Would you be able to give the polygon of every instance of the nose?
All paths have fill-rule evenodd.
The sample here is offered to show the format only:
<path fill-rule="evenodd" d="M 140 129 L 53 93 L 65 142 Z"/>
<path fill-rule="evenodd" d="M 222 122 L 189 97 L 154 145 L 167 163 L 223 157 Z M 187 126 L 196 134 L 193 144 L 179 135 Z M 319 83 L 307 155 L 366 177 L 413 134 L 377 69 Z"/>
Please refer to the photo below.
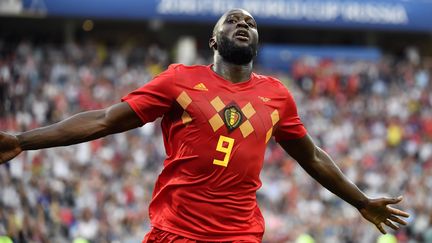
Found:
<path fill-rule="evenodd" d="M 247 28 L 245 29 L 249 28 L 249 26 L 244 19 L 243 20 L 239 20 L 237 23 L 237 26 L 240 27 Z"/>

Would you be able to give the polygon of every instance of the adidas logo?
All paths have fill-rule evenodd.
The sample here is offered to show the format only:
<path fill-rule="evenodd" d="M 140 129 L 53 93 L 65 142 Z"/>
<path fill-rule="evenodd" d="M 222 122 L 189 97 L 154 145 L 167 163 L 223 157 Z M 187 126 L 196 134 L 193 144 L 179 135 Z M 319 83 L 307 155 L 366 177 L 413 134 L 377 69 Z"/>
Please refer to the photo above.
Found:
<path fill-rule="evenodd" d="M 196 85 L 193 87 L 195 90 L 205 91 L 208 91 L 207 87 L 202 83 L 200 83 Z"/>

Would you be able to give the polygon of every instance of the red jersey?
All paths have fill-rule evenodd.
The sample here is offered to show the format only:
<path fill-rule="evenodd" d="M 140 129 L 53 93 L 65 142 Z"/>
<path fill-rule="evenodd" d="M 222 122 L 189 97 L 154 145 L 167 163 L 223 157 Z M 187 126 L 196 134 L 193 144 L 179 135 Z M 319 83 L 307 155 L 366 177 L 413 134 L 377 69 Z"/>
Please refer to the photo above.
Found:
<path fill-rule="evenodd" d="M 224 79 L 211 70 L 211 66 L 195 66 L 171 65 L 167 70 L 142 87 L 123 97 L 122 101 L 127 102 L 145 124 L 163 116 L 161 123 L 167 157 L 164 162 L 164 168 L 157 180 L 149 210 L 152 225 L 163 230 L 194 239 L 206 241 L 218 241 L 241 240 L 260 243 L 264 230 L 264 221 L 256 201 L 256 192 L 261 186 L 259 175 L 262 167 L 266 144 L 273 135 L 277 141 L 304 137 L 306 131 L 298 115 L 295 103 L 291 94 L 279 81 L 274 78 L 253 73 L 247 82 L 233 83 Z"/>

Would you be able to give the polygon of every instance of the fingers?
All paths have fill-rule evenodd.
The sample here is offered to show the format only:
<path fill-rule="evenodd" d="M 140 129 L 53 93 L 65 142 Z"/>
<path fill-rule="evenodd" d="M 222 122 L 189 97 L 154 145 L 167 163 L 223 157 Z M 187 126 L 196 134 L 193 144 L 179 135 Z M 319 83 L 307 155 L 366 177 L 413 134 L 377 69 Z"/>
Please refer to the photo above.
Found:
<path fill-rule="evenodd" d="M 378 230 L 383 234 L 387 233 L 385 229 L 384 230 L 384 225 L 394 230 L 399 230 L 400 225 L 407 225 L 407 222 L 399 217 L 410 217 L 409 213 L 403 211 L 389 206 L 389 204 L 396 204 L 402 201 L 404 197 L 400 196 L 396 198 L 381 198 L 373 201 L 373 205 L 369 206 L 372 208 L 367 208 L 366 212 L 362 212 L 362 214 L 366 214 L 367 219 L 373 223 L 374 223 Z M 373 211 L 374 207 L 376 207 L 376 211 Z M 372 215 L 368 215 L 369 212 Z"/>
<path fill-rule="evenodd" d="M 407 225 L 407 222 L 393 215 L 390 215 L 390 216 L 382 222 L 389 227 L 394 230 L 399 230 L 400 227 L 394 223 L 393 222 L 399 223 L 399 224 L 403 225 Z M 381 223 L 380 223 L 376 225 L 376 226 L 381 233 L 386 234 L 386 232 Z M 395 212 L 399 215 L 408 215 L 408 216 L 410 215 L 402 211 L 394 209 L 395 210 L 401 212 Z M 402 214 L 399 214 L 400 213 Z"/>
<path fill-rule="evenodd" d="M 396 225 L 388 219 L 385 221 L 384 220 L 384 224 L 393 229 L 394 230 L 398 230 L 399 228 L 400 227 Z"/>
<path fill-rule="evenodd" d="M 393 215 L 389 216 L 389 219 L 393 221 L 394 222 L 398 223 L 402 225 L 407 225 L 407 222 Z"/>
<path fill-rule="evenodd" d="M 386 207 L 389 209 L 390 213 L 395 215 L 405 217 L 409 217 L 410 215 L 408 213 L 398 209 L 388 206 Z M 400 196 L 396 198 L 387 198 L 386 201 L 387 204 L 396 204 L 403 200 L 403 198 L 404 197 Z"/>
<path fill-rule="evenodd" d="M 396 204 L 402 201 L 403 199 L 403 197 L 401 196 L 396 197 L 398 198 L 385 198 L 386 204 Z"/>
<path fill-rule="evenodd" d="M 376 226 L 378 229 L 382 234 L 386 234 L 387 233 L 381 224 L 381 223 L 377 224 L 376 225 Z"/>
<path fill-rule="evenodd" d="M 399 216 L 406 217 L 406 218 L 410 216 L 408 213 L 398 209 L 391 207 L 388 206 L 387 208 L 388 208 L 391 214 Z"/>

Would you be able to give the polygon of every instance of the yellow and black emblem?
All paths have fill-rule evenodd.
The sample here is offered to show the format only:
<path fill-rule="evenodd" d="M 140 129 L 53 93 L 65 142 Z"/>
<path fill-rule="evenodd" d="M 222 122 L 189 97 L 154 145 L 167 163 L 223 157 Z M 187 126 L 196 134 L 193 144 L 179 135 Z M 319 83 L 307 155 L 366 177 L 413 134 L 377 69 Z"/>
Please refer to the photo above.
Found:
<path fill-rule="evenodd" d="M 225 108 L 223 113 L 224 117 L 224 122 L 229 130 L 231 131 L 238 127 L 241 123 L 243 117 L 241 111 L 235 106 L 230 106 Z"/>

